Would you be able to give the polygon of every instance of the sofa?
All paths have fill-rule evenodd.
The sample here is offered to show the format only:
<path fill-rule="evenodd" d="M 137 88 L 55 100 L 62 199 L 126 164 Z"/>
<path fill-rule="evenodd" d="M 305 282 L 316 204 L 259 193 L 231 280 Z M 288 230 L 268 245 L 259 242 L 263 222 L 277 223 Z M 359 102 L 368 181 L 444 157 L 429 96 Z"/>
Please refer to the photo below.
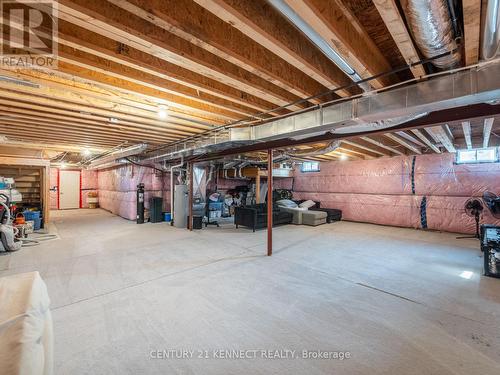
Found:
<path fill-rule="evenodd" d="M 237 228 L 241 226 L 252 228 L 254 232 L 257 229 L 263 228 L 267 226 L 267 203 L 261 203 L 253 205 L 240 207 L 235 207 L 234 222 Z M 294 215 L 281 209 L 277 205 L 273 205 L 273 226 L 292 223 Z"/>
<path fill-rule="evenodd" d="M 298 207 L 296 203 L 290 200 L 284 199 L 286 200 L 280 200 L 275 203 L 280 207 L 280 209 L 290 213 L 293 215 L 293 224 L 300 225 L 306 225 L 315 226 L 320 225 L 326 223 L 327 219 L 327 213 L 325 212 L 317 211 L 314 209 L 309 210 L 309 207 Z"/>
<path fill-rule="evenodd" d="M 311 210 L 325 212 L 327 213 L 327 223 L 331 223 L 335 221 L 341 221 L 342 217 L 342 211 L 338 209 L 326 208 L 321 208 L 320 206 L 320 202 L 316 201 L 314 201 L 315 205 L 308 209 Z M 293 200 L 298 206 L 307 200 Z"/>

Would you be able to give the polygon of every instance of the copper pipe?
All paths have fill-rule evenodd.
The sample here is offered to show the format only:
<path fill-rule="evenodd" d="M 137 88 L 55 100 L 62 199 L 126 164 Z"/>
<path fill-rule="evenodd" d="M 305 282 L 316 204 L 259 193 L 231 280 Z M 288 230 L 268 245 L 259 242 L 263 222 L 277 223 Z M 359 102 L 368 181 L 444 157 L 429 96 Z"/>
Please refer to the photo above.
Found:
<path fill-rule="evenodd" d="M 267 198 L 267 255 L 270 256 L 272 255 L 272 238 L 273 216 L 273 150 L 268 148 L 268 170 L 267 183 L 268 187 Z"/>

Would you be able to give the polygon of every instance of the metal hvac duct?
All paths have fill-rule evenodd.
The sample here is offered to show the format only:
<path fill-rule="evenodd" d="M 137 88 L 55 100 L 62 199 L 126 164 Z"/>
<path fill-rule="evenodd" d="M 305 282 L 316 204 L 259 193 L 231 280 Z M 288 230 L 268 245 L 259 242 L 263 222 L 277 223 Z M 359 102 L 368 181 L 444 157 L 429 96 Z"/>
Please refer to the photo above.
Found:
<path fill-rule="evenodd" d="M 483 31 L 482 48 L 482 58 L 486 60 L 493 59 L 500 51 L 500 0 L 489 0 L 487 6 L 485 19 L 485 23 Z"/>
<path fill-rule="evenodd" d="M 415 41 L 421 52 L 427 59 L 457 49 L 457 45 L 454 39 L 453 27 L 446 0 L 402 0 L 401 5 L 411 33 Z M 460 52 L 457 51 L 449 55 L 432 61 L 435 66 L 442 69 L 455 67 L 459 65 L 461 59 Z"/>
<path fill-rule="evenodd" d="M 286 150 L 285 153 L 287 156 L 294 157 L 308 157 L 322 155 L 329 153 L 336 150 L 340 145 L 340 140 L 336 140 L 331 142 L 325 146 L 318 147 L 311 150 L 312 149 L 302 150 L 296 150 L 292 151 Z"/>
<path fill-rule="evenodd" d="M 125 158 L 131 156 L 140 154 L 147 149 L 147 144 L 142 143 L 133 146 L 122 149 L 117 150 L 100 158 L 94 160 L 90 163 L 89 168 L 92 169 L 108 163 L 114 162 L 115 160 Z"/>

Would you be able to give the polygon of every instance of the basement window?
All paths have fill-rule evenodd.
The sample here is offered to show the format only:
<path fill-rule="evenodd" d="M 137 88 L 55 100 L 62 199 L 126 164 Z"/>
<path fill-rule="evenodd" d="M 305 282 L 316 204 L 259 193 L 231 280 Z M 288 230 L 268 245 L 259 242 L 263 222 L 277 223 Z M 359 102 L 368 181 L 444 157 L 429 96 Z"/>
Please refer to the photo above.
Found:
<path fill-rule="evenodd" d="M 499 161 L 498 156 L 498 147 L 489 147 L 491 148 L 486 148 L 466 150 L 458 150 L 457 155 L 456 164 L 474 163 L 480 163 L 497 162 Z"/>
<path fill-rule="evenodd" d="M 303 162 L 302 164 L 301 171 L 304 172 L 319 172 L 320 170 L 319 162 Z"/>

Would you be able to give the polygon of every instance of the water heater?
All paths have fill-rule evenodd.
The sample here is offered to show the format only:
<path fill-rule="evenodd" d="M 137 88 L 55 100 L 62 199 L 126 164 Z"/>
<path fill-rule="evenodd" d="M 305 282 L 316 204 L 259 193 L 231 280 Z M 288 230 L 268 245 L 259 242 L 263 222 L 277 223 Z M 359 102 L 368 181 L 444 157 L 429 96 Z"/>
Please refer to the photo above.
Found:
<path fill-rule="evenodd" d="M 174 216 L 173 218 L 174 226 L 178 228 L 186 228 L 187 226 L 188 206 L 189 206 L 188 201 L 188 185 L 176 185 L 174 191 Z"/>

